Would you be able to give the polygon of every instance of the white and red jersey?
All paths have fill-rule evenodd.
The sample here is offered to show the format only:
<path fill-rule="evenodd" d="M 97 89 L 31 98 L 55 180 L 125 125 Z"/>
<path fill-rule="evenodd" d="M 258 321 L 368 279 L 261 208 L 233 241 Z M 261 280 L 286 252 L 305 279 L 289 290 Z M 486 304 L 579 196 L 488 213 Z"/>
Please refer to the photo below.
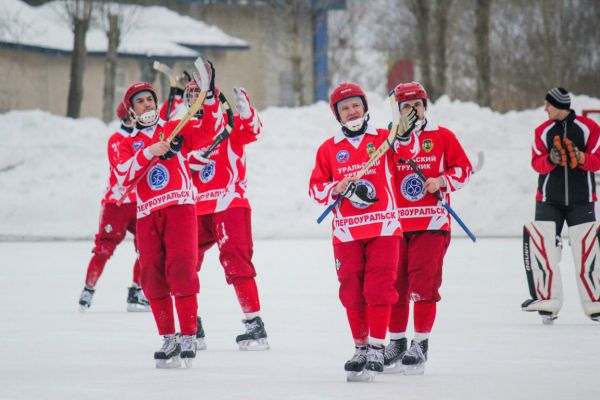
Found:
<path fill-rule="evenodd" d="M 102 204 L 113 203 L 117 203 L 126 191 L 126 188 L 118 183 L 117 177 L 115 173 L 115 169 L 119 163 L 120 158 L 119 151 L 122 142 L 132 134 L 121 126 L 120 129 L 111 135 L 108 141 L 107 152 L 109 162 L 110 170 L 109 180 L 102 200 Z M 135 191 L 131 191 L 122 203 L 132 203 L 136 201 Z"/>
<path fill-rule="evenodd" d="M 181 119 L 187 110 L 187 108 L 184 103 L 183 99 L 181 95 L 177 94 L 173 98 L 171 109 L 168 120 Z M 167 117 L 168 98 L 163 104 L 160 110 L 159 117 L 163 121 L 167 121 L 166 115 Z"/>
<path fill-rule="evenodd" d="M 383 236 L 402 236 L 402 230 L 397 212 L 396 194 L 394 192 L 394 177 L 393 152 L 389 151 L 375 163 L 361 179 L 369 188 L 369 192 L 380 200 L 366 207 L 344 199 L 333 209 L 333 244 Z M 341 129 L 331 138 L 324 142 L 317 151 L 316 163 L 311 175 L 309 187 L 309 195 L 320 204 L 329 206 L 338 198 L 333 193 L 333 188 L 345 177 L 350 177 L 358 173 L 369 160 L 371 155 L 387 138 L 389 131 L 381 129 L 375 129 L 368 126 L 365 133 L 355 138 L 349 138 L 344 135 Z"/>
<path fill-rule="evenodd" d="M 450 193 L 463 187 L 469 180 L 472 170 L 471 164 L 462 147 L 453 132 L 428 120 L 424 129 L 411 135 L 411 141 L 405 146 L 396 145 L 396 149 L 403 158 L 412 158 L 423 172 L 426 178 L 435 177 L 442 177 L 446 186 L 440 190 L 446 202 L 450 202 Z M 435 230 L 450 231 L 450 217 L 447 211 L 433 193 L 426 192 L 423 182 L 407 163 L 398 163 L 396 167 L 396 192 L 399 206 L 398 210 L 404 232 Z"/>
<path fill-rule="evenodd" d="M 159 123 L 149 128 L 135 129 L 130 137 L 125 140 L 119 150 L 121 161 L 116 170 L 119 183 L 126 187 L 137 181 L 136 191 L 137 195 L 137 219 L 141 218 L 163 208 L 175 205 L 194 204 L 193 193 L 193 186 L 187 158 L 189 153 L 200 148 L 200 143 L 196 141 L 196 137 L 202 137 L 198 129 L 193 129 L 191 123 L 187 123 L 179 134 L 184 140 L 181 149 L 176 156 L 164 161 L 157 157 L 153 157 L 148 147 L 162 138 L 166 139 L 178 124 L 180 120 L 168 121 L 163 125 Z M 212 105 L 204 103 L 205 116 L 206 120 L 202 129 L 209 129 L 212 134 L 223 129 L 223 120 L 219 102 L 215 101 Z"/>
<path fill-rule="evenodd" d="M 235 114 L 234 128 L 229 137 L 222 142 L 210 153 L 209 162 L 198 171 L 192 171 L 193 182 L 196 190 L 195 197 L 197 215 L 205 215 L 223 211 L 235 207 L 251 208 L 246 195 L 247 180 L 246 173 L 246 158 L 245 145 L 256 141 L 261 132 L 262 124 L 256 111 L 252 109 L 252 117 L 243 120 L 239 115 Z M 213 142 L 216 132 L 204 128 L 198 135 L 197 139 L 200 143 L 200 150 L 191 153 L 189 157 L 190 165 L 199 163 L 197 156 L 205 152 Z M 205 117 L 194 122 L 198 127 L 206 124 Z"/>

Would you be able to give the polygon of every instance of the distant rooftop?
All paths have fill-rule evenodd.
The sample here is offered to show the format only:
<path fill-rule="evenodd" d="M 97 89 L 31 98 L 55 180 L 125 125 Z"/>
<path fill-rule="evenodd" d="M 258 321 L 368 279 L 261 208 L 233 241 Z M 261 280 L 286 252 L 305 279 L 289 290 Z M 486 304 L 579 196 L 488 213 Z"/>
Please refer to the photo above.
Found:
<path fill-rule="evenodd" d="M 234 50 L 244 50 L 250 47 L 246 41 L 226 34 L 219 28 L 180 14 L 163 7 L 141 7 L 120 5 L 119 9 L 123 16 L 131 19 L 131 23 L 124 29 L 118 51 L 120 57 L 147 57 L 181 59 L 192 59 L 197 57 L 201 51 L 211 49 Z M 49 54 L 70 54 L 73 46 L 73 34 L 61 8 L 61 2 L 51 2 L 38 7 L 33 7 L 19 0 L 0 0 L 0 9 L 4 10 L 0 20 L 0 47 L 22 48 L 27 50 L 43 52 Z M 86 47 L 90 56 L 105 54 L 107 47 L 107 38 L 103 29 L 97 26 L 91 26 L 86 37 Z"/>

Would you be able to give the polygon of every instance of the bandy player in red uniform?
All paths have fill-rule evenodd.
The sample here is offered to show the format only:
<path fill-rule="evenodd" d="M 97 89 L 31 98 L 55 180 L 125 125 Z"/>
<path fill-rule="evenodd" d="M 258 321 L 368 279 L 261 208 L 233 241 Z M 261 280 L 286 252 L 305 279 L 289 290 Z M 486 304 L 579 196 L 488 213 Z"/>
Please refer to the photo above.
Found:
<path fill-rule="evenodd" d="M 383 371 L 384 344 L 391 307 L 399 298 L 394 285 L 399 257 L 399 248 L 402 230 L 398 216 L 394 179 L 395 164 L 390 151 L 380 158 L 368 172 L 359 181 L 352 178 L 370 158 L 371 154 L 386 140 L 389 132 L 383 129 L 376 129 L 368 124 L 368 106 L 366 97 L 362 89 L 354 83 L 342 83 L 331 92 L 330 105 L 333 113 L 341 125 L 341 129 L 319 147 L 314 168 L 310 180 L 309 195 L 321 205 L 331 205 L 340 195 L 345 197 L 333 211 L 333 248 L 338 279 L 340 284 L 339 297 L 345 309 L 355 344 L 355 354 L 345 365 L 349 381 L 363 374 L 371 378 L 375 374 Z M 358 193 L 367 193 L 359 197 Z"/>
<path fill-rule="evenodd" d="M 472 169 L 470 162 L 455 135 L 448 129 L 437 125 L 425 117 L 428 98 L 425 89 L 417 81 L 398 85 L 394 90 L 401 114 L 407 113 L 414 107 L 417 111 L 420 124 L 404 143 L 400 140 L 398 150 L 414 160 L 428 179 L 423 183 L 408 164 L 398 163 L 396 169 L 397 182 L 395 188 L 399 206 L 398 210 L 404 233 L 400 243 L 400 258 L 396 287 L 400 298 L 392 308 L 389 329 L 391 341 L 385 352 L 385 365 L 408 374 L 423 374 L 428 351 L 428 340 L 436 315 L 436 304 L 440 299 L 439 289 L 441 285 L 443 259 L 450 242 L 450 216 L 434 194 L 439 190 L 449 204 L 450 193 L 462 188 L 469 180 Z M 409 303 L 412 299 L 413 303 L 414 338 L 407 351 L 406 330 L 409 318 Z"/>
<path fill-rule="evenodd" d="M 126 190 L 118 183 L 115 173 L 115 169 L 119 161 L 119 147 L 121 142 L 131 135 L 134 126 L 123 104 L 121 102 L 116 111 L 121 124 L 119 130 L 111 135 L 108 142 L 107 151 L 110 167 L 109 181 L 102 202 L 102 206 L 98 232 L 95 238 L 95 246 L 92 251 L 93 255 L 88 265 L 85 281 L 85 285 L 79 299 L 80 311 L 85 311 L 90 308 L 96 285 L 108 260 L 112 255 L 119 244 L 125 237 L 128 231 L 134 235 L 134 244 L 135 246 L 136 216 L 135 192 L 128 195 L 120 206 L 116 204 Z M 140 268 L 137 256 L 133 267 L 133 284 L 128 288 L 127 311 L 150 311 L 149 304 L 140 286 Z"/>
<path fill-rule="evenodd" d="M 189 158 L 193 181 L 196 191 L 195 197 L 198 226 L 198 270 L 200 270 L 206 252 L 216 243 L 219 250 L 219 258 L 225 274 L 227 283 L 234 287 L 238 300 L 245 317 L 243 321 L 246 332 L 236 337 L 240 350 L 269 350 L 266 331 L 260 315 L 260 304 L 257 286 L 255 281 L 256 273 L 252 260 L 253 246 L 251 227 L 251 211 L 249 202 L 246 196 L 246 145 L 256 141 L 261 131 L 262 125 L 257 113 L 250 105 L 246 90 L 242 88 L 235 88 L 236 103 L 239 114 L 235 115 L 234 128 L 230 135 L 211 152 L 208 159 L 202 156 L 214 141 L 213 135 L 207 129 L 197 136 L 201 149 L 192 153 Z M 199 87 L 192 81 L 185 87 L 184 100 L 188 107 L 195 101 L 199 93 Z M 203 113 L 193 124 L 198 126 L 207 124 Z"/>
<path fill-rule="evenodd" d="M 154 89 L 148 83 L 138 83 L 129 87 L 123 101 L 136 123 L 136 129 L 121 150 L 122 162 L 116 170 L 123 185 L 128 186 L 137 181 L 137 229 L 141 268 L 141 278 L 145 293 L 149 300 L 159 333 L 164 337 L 163 347 L 154 356 L 158 368 L 179 367 L 181 358 L 190 366 L 196 352 L 195 339 L 197 328 L 197 294 L 199 290 L 199 281 L 196 269 L 197 261 L 197 228 L 192 184 L 187 157 L 188 153 L 196 149 L 194 141 L 194 130 L 184 129 L 170 144 L 165 140 L 179 121 L 169 121 L 163 127 L 158 124 L 157 98 Z M 218 101 L 212 95 L 203 103 L 207 120 L 206 129 L 222 131 L 223 121 Z M 181 331 L 181 341 L 176 340 L 174 319 L 173 296 Z M 214 83 L 209 86 L 214 89 Z"/>

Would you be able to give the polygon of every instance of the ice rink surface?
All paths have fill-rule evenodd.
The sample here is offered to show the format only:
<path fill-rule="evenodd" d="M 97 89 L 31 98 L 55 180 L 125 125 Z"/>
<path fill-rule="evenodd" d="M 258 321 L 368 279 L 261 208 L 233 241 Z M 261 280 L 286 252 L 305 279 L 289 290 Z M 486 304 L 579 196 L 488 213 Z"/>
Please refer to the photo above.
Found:
<path fill-rule="evenodd" d="M 200 312 L 206 329 L 208 350 L 198 353 L 193 369 L 156 370 L 152 353 L 162 345 L 150 313 L 125 313 L 127 288 L 130 283 L 134 255 L 131 240 L 118 248 L 100 280 L 91 309 L 85 314 L 78 313 L 78 303 L 92 242 L 0 242 L 0 343 L 3 354 L 0 366 L 0 399 L 244 399 L 248 400 L 375 399 L 576 399 L 597 398 L 600 372 L 600 324 L 587 320 L 580 307 L 569 246 L 563 252 L 562 272 L 566 303 L 554 326 L 543 326 L 537 315 L 520 312 L 520 303 L 528 297 L 519 239 L 481 239 L 476 245 L 465 239 L 454 239 L 446 258 L 442 297 L 430 344 L 429 361 L 424 376 L 382 375 L 372 383 L 346 383 L 342 364 L 353 354 L 353 345 L 342 306 L 337 299 L 337 282 L 331 246 L 328 240 L 263 240 L 255 242 L 255 263 L 263 308 L 262 312 L 272 350 L 265 352 L 239 352 L 234 337 L 242 331 L 241 314 L 232 288 L 227 286 L 214 249 L 209 253 L 201 272 Z"/>

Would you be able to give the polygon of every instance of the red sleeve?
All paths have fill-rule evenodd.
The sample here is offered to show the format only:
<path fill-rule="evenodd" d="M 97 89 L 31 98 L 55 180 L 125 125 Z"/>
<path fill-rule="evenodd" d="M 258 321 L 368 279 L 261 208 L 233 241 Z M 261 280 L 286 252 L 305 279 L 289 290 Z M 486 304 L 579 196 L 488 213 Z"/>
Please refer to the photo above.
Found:
<path fill-rule="evenodd" d="M 246 119 L 241 118 L 238 114 L 234 114 L 234 128 L 231 134 L 231 140 L 236 142 L 241 145 L 245 145 L 254 142 L 261 133 L 262 131 L 262 123 L 256 111 L 251 107 L 252 114 L 250 118 Z"/>
<path fill-rule="evenodd" d="M 332 193 L 335 186 L 337 185 L 338 181 L 333 180 L 332 169 L 330 163 L 329 150 L 327 146 L 327 141 L 318 150 L 316 158 L 316 162 L 311 175 L 309 186 L 309 196 L 318 203 L 324 205 L 329 205 L 333 203 L 337 196 L 334 197 Z"/>
<path fill-rule="evenodd" d="M 554 122 L 548 121 L 536 128 L 534 136 L 534 142 L 532 148 L 532 159 L 531 164 L 534 170 L 540 174 L 546 175 L 553 170 L 556 166 L 548 161 L 549 151 L 544 140 L 543 136 L 547 130 L 548 126 Z"/>
<path fill-rule="evenodd" d="M 445 170 L 442 175 L 446 183 L 446 189 L 448 192 L 452 192 L 462 188 L 469 180 L 472 172 L 472 166 L 464 150 L 455 135 L 450 130 L 444 129 L 446 131 L 447 139 L 446 150 L 444 155 L 445 165 Z"/>
<path fill-rule="evenodd" d="M 108 140 L 107 149 L 108 160 L 110 164 L 111 168 L 115 168 L 119 163 L 120 157 L 119 152 L 122 140 L 124 139 L 123 136 L 118 133 L 114 133 Z"/>
<path fill-rule="evenodd" d="M 585 162 L 578 167 L 582 169 L 591 172 L 595 172 L 600 170 L 600 127 L 593 120 L 586 118 L 582 118 L 581 121 L 589 128 L 590 132 L 586 145 Z"/>

